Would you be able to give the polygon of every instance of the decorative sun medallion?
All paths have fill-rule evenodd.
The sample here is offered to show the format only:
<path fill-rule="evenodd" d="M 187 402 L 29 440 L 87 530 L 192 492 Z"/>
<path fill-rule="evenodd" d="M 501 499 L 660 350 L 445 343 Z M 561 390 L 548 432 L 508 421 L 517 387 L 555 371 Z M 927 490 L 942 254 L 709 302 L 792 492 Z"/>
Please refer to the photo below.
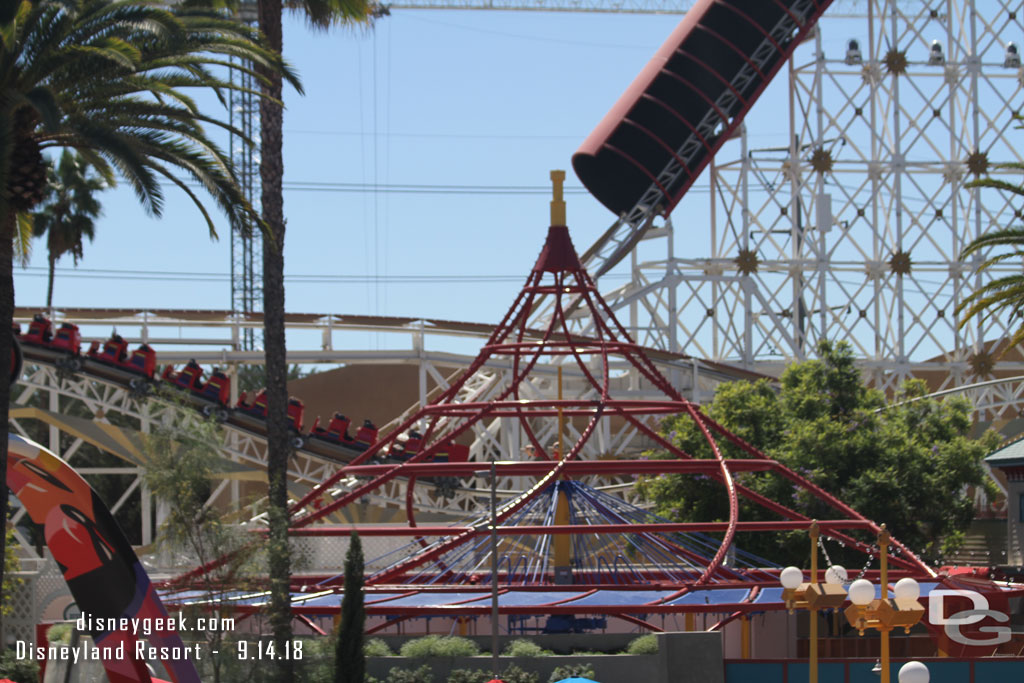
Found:
<path fill-rule="evenodd" d="M 978 378 L 985 378 L 990 376 L 994 368 L 995 360 L 991 354 L 985 351 L 979 351 L 968 358 L 968 363 L 973 375 Z"/>
<path fill-rule="evenodd" d="M 892 47 L 886 54 L 883 60 L 887 72 L 892 75 L 902 75 L 906 73 L 908 62 L 905 52 Z"/>
<path fill-rule="evenodd" d="M 758 272 L 759 260 L 755 251 L 747 249 L 740 249 L 738 256 L 734 259 L 738 270 L 741 274 L 748 275 Z"/>
<path fill-rule="evenodd" d="M 981 151 L 975 151 L 970 154 L 965 162 L 969 172 L 977 176 L 979 176 L 986 173 L 989 166 L 989 162 L 986 153 Z"/>
<path fill-rule="evenodd" d="M 820 174 L 824 174 L 830 172 L 833 167 L 833 159 L 830 151 L 820 148 L 816 148 L 812 154 L 810 164 L 813 169 Z"/>
<path fill-rule="evenodd" d="M 861 75 L 865 84 L 872 87 L 877 85 L 880 83 L 882 76 L 881 68 L 876 62 L 868 62 L 863 65 Z"/>
<path fill-rule="evenodd" d="M 959 184 L 963 176 L 963 164 L 956 162 L 949 162 L 944 165 L 942 173 L 943 179 L 946 183 L 955 186 Z"/>
<path fill-rule="evenodd" d="M 908 275 L 911 271 L 912 263 L 910 253 L 900 250 L 896 250 L 893 254 L 888 263 L 891 272 L 898 275 Z"/>

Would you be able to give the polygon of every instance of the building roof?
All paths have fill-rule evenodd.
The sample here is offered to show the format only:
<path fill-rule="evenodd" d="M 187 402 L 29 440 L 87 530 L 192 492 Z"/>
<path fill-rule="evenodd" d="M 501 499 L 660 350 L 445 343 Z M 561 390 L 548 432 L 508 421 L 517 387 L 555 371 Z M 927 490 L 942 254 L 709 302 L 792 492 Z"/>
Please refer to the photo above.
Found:
<path fill-rule="evenodd" d="M 998 468 L 1024 466 L 1024 437 L 1020 437 L 1002 446 L 985 458 L 985 462 L 992 467 Z"/>

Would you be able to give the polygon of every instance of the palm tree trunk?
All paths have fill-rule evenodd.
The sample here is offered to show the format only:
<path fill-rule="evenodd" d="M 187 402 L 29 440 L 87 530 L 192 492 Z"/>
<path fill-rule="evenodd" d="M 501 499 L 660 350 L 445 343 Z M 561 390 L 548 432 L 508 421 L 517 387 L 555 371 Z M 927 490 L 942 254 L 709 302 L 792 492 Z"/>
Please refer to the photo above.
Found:
<path fill-rule="evenodd" d="M 8 425 L 10 393 L 10 360 L 12 352 L 12 330 L 14 307 L 13 256 L 13 240 L 16 223 L 16 214 L 12 211 L 5 216 L 3 224 L 0 228 L 0 360 L 0 418 L 3 424 Z M 6 437 L 0 440 L 0 471 L 4 476 L 4 481 L 0 488 L 0 557 L 0 588 L 4 585 L 5 571 L 7 524 L 9 501 L 9 492 L 6 480 L 8 460 L 8 442 Z M 0 623 L 0 638 L 3 634 L 2 621 Z"/>
<path fill-rule="evenodd" d="M 284 324 L 285 305 L 284 270 L 284 250 L 285 227 L 282 190 L 283 170 L 282 141 L 283 132 L 282 81 L 279 74 L 263 72 L 270 80 L 260 101 L 261 143 L 260 175 L 262 188 L 262 216 L 265 223 L 263 257 L 264 334 L 267 400 L 267 462 L 269 509 L 269 539 L 268 558 L 271 596 L 269 614 L 278 659 L 276 680 L 287 683 L 293 679 L 292 661 L 284 657 L 291 637 L 290 568 L 286 477 L 291 448 L 288 419 L 287 363 Z M 282 0 L 259 0 L 259 24 L 272 50 L 282 51 Z"/>
<path fill-rule="evenodd" d="M 56 258 L 54 258 L 52 251 L 48 258 L 48 286 L 46 304 L 47 310 L 52 312 L 52 303 L 54 287 L 54 282 Z"/>

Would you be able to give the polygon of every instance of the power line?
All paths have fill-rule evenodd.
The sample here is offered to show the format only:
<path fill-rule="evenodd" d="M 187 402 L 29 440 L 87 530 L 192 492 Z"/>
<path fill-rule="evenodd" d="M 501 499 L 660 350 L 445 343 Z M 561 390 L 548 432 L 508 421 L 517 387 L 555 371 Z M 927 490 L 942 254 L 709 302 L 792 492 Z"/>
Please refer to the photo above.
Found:
<path fill-rule="evenodd" d="M 390 193 L 413 194 L 507 195 L 550 195 L 551 189 L 547 186 L 509 186 L 487 185 L 435 185 L 413 184 L 368 183 L 320 182 L 312 181 L 284 181 L 284 189 L 293 191 L 350 193 Z M 583 195 L 588 192 L 582 187 L 565 188 L 565 194 Z"/>
<path fill-rule="evenodd" d="M 580 139 L 579 134 L 569 135 L 561 135 L 553 134 L 545 135 L 513 134 L 500 134 L 442 133 L 386 132 L 364 132 L 343 130 L 339 131 L 300 129 L 285 129 L 285 133 L 292 134 L 345 137 L 359 137 L 364 138 L 379 137 L 423 139 L 472 139 L 495 140 L 527 140 Z"/>
<path fill-rule="evenodd" d="M 421 284 L 426 283 L 441 284 L 480 283 L 518 283 L 524 280 L 523 275 L 501 275 L 495 274 L 461 275 L 448 274 L 442 275 L 421 274 L 413 275 L 393 275 L 377 276 L 373 275 L 285 274 L 286 281 L 293 284 L 374 284 L 378 282 L 388 284 Z M 55 272 L 63 278 L 114 280 L 206 282 L 230 282 L 230 275 L 225 273 L 174 271 L 131 270 L 109 269 L 89 269 L 85 268 L 65 269 L 58 268 Z M 32 277 L 47 277 L 48 268 L 40 266 L 30 266 L 18 272 L 22 275 Z M 626 278 L 626 275 L 609 275 L 608 278 Z"/>

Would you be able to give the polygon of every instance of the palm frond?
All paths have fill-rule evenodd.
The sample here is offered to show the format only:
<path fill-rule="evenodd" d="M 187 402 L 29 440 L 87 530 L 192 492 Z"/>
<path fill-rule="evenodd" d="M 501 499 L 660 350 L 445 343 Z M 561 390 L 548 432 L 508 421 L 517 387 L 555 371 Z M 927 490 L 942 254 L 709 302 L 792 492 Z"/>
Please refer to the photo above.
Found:
<path fill-rule="evenodd" d="M 32 247 L 31 239 L 33 235 L 33 214 L 26 212 L 19 212 L 17 215 L 17 221 L 14 238 L 14 254 L 19 264 L 23 267 L 27 267 L 31 259 Z"/>

